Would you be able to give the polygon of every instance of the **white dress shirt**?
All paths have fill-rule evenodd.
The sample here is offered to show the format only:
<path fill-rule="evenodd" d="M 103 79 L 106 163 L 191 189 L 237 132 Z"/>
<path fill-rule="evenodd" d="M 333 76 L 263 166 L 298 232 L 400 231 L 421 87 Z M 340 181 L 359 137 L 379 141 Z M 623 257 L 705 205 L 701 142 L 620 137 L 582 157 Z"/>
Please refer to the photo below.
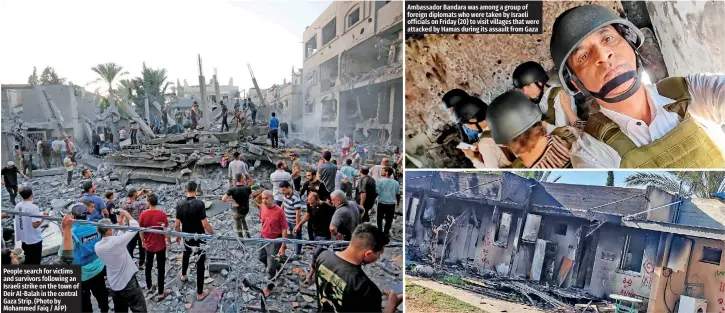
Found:
<path fill-rule="evenodd" d="M 687 110 L 695 121 L 701 126 L 721 151 L 725 151 L 725 78 L 725 74 L 711 74 L 692 74 L 686 77 L 690 88 L 691 102 Z M 647 145 L 660 138 L 676 127 L 683 120 L 675 113 L 666 111 L 663 107 L 675 101 L 659 94 L 655 85 L 646 85 L 646 91 L 653 114 L 652 122 L 648 125 L 644 122 L 602 107 L 601 112 L 619 126 L 623 133 L 638 146 Z M 592 168 L 618 168 L 621 160 L 614 149 L 592 138 L 580 139 L 574 145 L 572 149 L 572 160 L 574 167 Z"/>

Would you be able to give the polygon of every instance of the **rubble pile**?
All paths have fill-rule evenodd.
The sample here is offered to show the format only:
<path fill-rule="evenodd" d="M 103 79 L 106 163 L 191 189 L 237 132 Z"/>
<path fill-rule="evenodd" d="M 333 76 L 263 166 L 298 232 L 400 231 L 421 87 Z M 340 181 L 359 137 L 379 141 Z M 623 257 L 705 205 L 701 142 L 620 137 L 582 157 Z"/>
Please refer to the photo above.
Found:
<path fill-rule="evenodd" d="M 591 303 L 599 299 L 590 295 L 583 290 L 575 288 L 561 288 L 538 283 L 522 278 L 502 276 L 494 271 L 479 268 L 469 263 L 445 264 L 438 268 L 422 263 L 406 260 L 406 274 L 434 279 L 439 283 L 446 284 L 473 293 L 501 300 L 526 304 L 557 312 L 586 312 L 586 307 L 597 305 Z M 601 309 L 606 310 L 607 303 L 603 301 Z"/>
<path fill-rule="evenodd" d="M 180 134 L 162 135 L 135 145 L 122 144 L 122 149 L 100 157 L 89 155 L 79 156 L 71 185 L 66 185 L 64 168 L 47 169 L 49 175 L 36 177 L 21 183 L 33 186 L 35 204 L 50 215 L 61 216 L 81 195 L 79 180 L 83 168 L 91 168 L 98 195 L 108 190 L 116 191 L 114 201 L 118 206 L 127 200 L 126 193 L 130 188 L 150 190 L 159 197 L 159 208 L 165 211 L 172 226 L 174 222 L 176 202 L 185 198 L 185 182 L 192 179 L 199 183 L 198 198 L 206 202 L 208 220 L 218 235 L 237 236 L 229 204 L 219 200 L 229 187 L 227 168 L 222 167 L 222 159 L 227 153 L 239 151 L 250 167 L 250 173 L 255 181 L 267 189 L 271 188 L 268 176 L 275 170 L 274 163 L 296 151 L 304 167 L 310 168 L 317 164 L 324 148 L 301 140 L 282 141 L 279 149 L 269 148 L 267 138 L 251 133 L 188 132 Z M 174 242 L 167 253 L 166 276 L 166 289 L 172 289 L 171 295 L 157 303 L 155 295 L 146 295 L 149 312 L 312 312 L 317 310 L 315 287 L 302 285 L 309 270 L 313 255 L 312 247 L 305 247 L 301 255 L 293 256 L 293 245 L 288 245 L 288 259 L 279 275 L 274 290 L 263 304 L 260 291 L 267 283 L 264 267 L 257 257 L 258 245 L 245 245 L 235 242 L 216 240 L 207 244 L 206 257 L 205 289 L 211 290 L 210 296 L 201 302 L 195 299 L 195 266 L 191 265 L 187 273 L 188 281 L 184 283 L 179 280 L 184 245 Z M 387 248 L 379 261 L 363 269 L 382 291 L 391 289 L 402 280 L 402 247 Z M 258 208 L 251 204 L 247 220 L 252 238 L 260 236 L 261 225 Z M 393 225 L 391 241 L 402 242 L 403 232 L 402 226 L 398 219 Z M 57 253 L 44 256 L 42 264 L 57 264 Z M 145 273 L 142 269 L 135 275 L 146 293 Z M 3 190 L 3 207 L 11 207 L 7 191 Z M 4 219 L 2 224 L 10 226 L 13 219 Z M 154 263 L 153 275 L 156 282 L 157 269 Z M 139 252 L 136 248 L 134 258 L 138 260 Z M 307 239 L 306 230 L 303 230 L 303 238 Z M 380 299 L 382 305 L 388 299 Z"/>

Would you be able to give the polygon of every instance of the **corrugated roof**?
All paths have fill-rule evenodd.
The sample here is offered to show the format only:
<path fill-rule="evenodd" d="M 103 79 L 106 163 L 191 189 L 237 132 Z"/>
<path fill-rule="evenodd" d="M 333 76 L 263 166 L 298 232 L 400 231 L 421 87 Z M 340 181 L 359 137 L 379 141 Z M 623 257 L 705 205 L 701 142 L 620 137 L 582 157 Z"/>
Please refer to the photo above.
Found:
<path fill-rule="evenodd" d="M 586 210 L 597 207 L 594 211 L 609 214 L 621 216 L 640 212 L 645 210 L 647 203 L 644 196 L 637 196 L 645 194 L 645 189 L 617 187 L 569 184 L 545 182 L 541 184 L 550 196 L 563 207 L 570 209 L 582 210 Z M 635 198 L 613 204 L 605 205 L 631 197 Z M 533 204 L 550 205 L 546 203 L 535 203 Z M 534 197 L 534 202 L 538 199 Z"/>
<path fill-rule="evenodd" d="M 725 230 L 725 203 L 724 203 L 717 199 L 694 198 L 690 201 L 697 207 L 687 206 L 683 206 L 681 209 L 678 220 L 678 224 L 691 226 L 702 227 L 713 229 Z"/>

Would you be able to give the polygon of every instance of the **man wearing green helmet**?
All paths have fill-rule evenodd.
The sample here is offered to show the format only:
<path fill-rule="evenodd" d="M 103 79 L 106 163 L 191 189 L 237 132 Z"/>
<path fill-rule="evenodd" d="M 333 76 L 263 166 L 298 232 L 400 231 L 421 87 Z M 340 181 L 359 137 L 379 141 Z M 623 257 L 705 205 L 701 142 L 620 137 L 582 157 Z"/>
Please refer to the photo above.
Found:
<path fill-rule="evenodd" d="M 598 145 L 592 141 L 576 141 L 572 149 L 572 158 L 580 161 L 579 167 L 666 168 L 725 168 L 725 130 L 725 74 L 692 74 L 685 77 L 671 77 L 649 86 L 641 83 L 643 60 L 637 50 L 644 41 L 644 36 L 630 21 L 619 17 L 613 10 L 597 5 L 586 5 L 567 10 L 558 17 L 553 26 L 550 49 L 558 75 L 565 91 L 571 95 L 579 93 L 594 98 L 593 106 L 599 106 L 600 111 L 591 115 L 587 121 L 585 132 L 607 145 Z"/>

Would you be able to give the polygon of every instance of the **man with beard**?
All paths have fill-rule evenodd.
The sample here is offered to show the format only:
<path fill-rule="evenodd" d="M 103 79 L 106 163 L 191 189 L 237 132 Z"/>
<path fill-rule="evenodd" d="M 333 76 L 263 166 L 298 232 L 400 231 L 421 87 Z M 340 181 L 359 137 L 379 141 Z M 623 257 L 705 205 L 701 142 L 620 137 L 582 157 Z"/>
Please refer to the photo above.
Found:
<path fill-rule="evenodd" d="M 572 158 L 584 167 L 629 168 L 725 168 L 725 132 L 723 128 L 725 121 L 725 74 L 692 74 L 685 77 L 669 77 L 653 85 L 642 85 L 643 59 L 637 51 L 644 41 L 644 36 L 633 24 L 610 9 L 599 5 L 585 5 L 567 10 L 558 17 L 553 25 L 550 46 L 551 55 L 565 91 L 571 95 L 579 93 L 594 98 L 592 106 L 599 106 L 600 111 L 589 116 L 585 131 L 607 145 L 599 145 L 582 137 L 572 148 Z"/>

